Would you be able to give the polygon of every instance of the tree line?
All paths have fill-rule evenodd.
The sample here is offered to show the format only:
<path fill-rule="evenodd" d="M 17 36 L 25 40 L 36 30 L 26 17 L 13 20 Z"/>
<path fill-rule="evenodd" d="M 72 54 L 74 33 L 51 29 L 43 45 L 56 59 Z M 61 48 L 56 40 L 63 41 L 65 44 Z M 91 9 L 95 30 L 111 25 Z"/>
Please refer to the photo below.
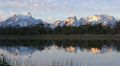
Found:
<path fill-rule="evenodd" d="M 86 34 L 103 34 L 107 35 L 105 34 L 111 35 L 116 34 L 120 34 L 120 21 L 116 22 L 116 24 L 112 27 L 103 25 L 100 23 L 101 24 L 92 25 L 88 24 L 86 25 L 82 25 L 77 27 L 69 26 L 62 26 L 64 27 L 58 26 L 53 29 L 48 27 L 44 27 L 39 24 L 35 26 L 23 27 L 9 27 L 11 26 L 7 27 L 0 27 L 0 35 L 35 35 L 50 34 L 61 34 L 65 35 L 76 34 L 74 35 L 79 34 L 81 35 Z"/>

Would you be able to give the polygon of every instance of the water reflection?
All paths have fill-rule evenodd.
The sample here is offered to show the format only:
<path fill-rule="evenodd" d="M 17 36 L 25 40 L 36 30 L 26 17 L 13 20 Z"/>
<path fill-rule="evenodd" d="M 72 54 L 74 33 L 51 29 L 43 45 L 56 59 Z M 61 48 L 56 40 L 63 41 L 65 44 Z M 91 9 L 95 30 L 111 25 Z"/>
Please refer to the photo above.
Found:
<path fill-rule="evenodd" d="M 104 42 L 92 41 L 69 41 L 71 43 L 69 46 L 68 42 L 64 41 L 45 41 L 46 43 L 43 42 L 44 45 L 40 44 L 41 45 L 31 46 L 1 46 L 0 49 L 0 59 L 3 61 L 5 61 L 12 66 L 116 66 L 120 65 L 120 61 L 119 63 L 120 57 L 119 48 L 119 44 L 117 44 L 117 42 L 110 42 L 108 45 L 108 42 L 104 41 Z M 98 43 L 96 44 L 95 42 L 96 42 Z"/>
<path fill-rule="evenodd" d="M 71 47 L 73 46 L 65 48 L 66 51 L 72 53 L 76 53 L 77 52 L 77 48 L 75 47 Z"/>

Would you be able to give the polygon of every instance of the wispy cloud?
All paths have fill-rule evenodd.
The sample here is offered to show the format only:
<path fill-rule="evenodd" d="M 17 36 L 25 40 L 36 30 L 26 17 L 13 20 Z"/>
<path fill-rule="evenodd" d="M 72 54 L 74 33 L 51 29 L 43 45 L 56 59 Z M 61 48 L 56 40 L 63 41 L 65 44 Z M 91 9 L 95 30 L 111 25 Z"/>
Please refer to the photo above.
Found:
<path fill-rule="evenodd" d="M 6 18 L 6 16 L 5 11 L 4 13 L 1 9 L 0 11 L 0 21 L 7 19 Z"/>
<path fill-rule="evenodd" d="M 6 13 L 10 15 L 12 13 L 10 12 L 22 13 L 26 11 L 32 12 L 37 18 L 39 14 L 40 15 L 51 16 L 57 17 L 64 16 L 62 17 L 66 16 L 70 16 L 71 14 L 73 15 L 82 16 L 91 14 L 100 13 L 106 13 L 106 12 L 106 11 L 110 11 L 111 12 L 107 12 L 108 14 L 115 14 L 115 16 L 117 11 L 117 14 L 120 10 L 120 3 L 119 5 L 120 0 L 0 0 L 0 7 L 1 11 L 2 11 L 6 12 L 3 14 L 7 14 Z M 118 13 L 117 16 L 119 15 Z"/>

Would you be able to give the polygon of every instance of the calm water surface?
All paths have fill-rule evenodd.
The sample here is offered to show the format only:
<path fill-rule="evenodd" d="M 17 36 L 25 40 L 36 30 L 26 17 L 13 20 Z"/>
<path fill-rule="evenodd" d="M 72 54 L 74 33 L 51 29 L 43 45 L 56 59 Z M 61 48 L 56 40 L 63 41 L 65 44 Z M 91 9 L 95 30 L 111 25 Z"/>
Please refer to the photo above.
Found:
<path fill-rule="evenodd" d="M 88 42 L 84 41 L 83 42 L 71 41 L 61 41 L 55 42 L 57 41 L 53 41 L 49 42 L 45 42 L 41 45 L 38 44 L 38 46 L 19 46 L 6 46 L 2 45 L 0 48 L 0 58 L 1 60 L 6 62 L 12 66 L 118 66 L 120 65 L 120 61 L 119 42 L 115 43 L 117 42 L 113 42 L 115 41 L 111 42 L 107 41 L 109 42 L 103 41 L 105 42 L 93 41 Z"/>

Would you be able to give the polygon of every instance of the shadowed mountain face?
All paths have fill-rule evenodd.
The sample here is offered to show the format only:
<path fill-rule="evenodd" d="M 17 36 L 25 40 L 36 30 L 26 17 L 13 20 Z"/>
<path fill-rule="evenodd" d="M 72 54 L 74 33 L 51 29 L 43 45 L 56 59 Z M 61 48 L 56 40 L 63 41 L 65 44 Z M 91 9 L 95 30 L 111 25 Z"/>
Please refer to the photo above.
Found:
<path fill-rule="evenodd" d="M 33 18 L 31 14 L 29 13 L 26 15 L 14 15 L 10 17 L 6 20 L 0 23 L 0 26 L 5 27 L 10 27 L 8 26 L 15 27 L 21 27 L 34 26 L 38 24 L 44 24 L 44 23 L 41 19 L 37 19 Z"/>

